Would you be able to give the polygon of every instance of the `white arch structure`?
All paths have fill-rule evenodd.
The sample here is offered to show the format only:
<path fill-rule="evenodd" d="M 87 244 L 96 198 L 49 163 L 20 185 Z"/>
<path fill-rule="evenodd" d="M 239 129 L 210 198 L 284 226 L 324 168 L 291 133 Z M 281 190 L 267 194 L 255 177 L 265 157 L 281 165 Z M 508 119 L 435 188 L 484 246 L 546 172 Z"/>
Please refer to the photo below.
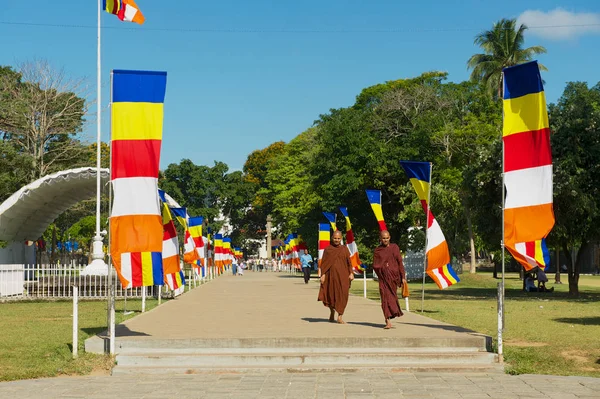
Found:
<path fill-rule="evenodd" d="M 63 171 L 45 176 L 21 188 L 0 205 L 0 240 L 13 241 L 37 240 L 51 223 L 62 213 L 80 201 L 96 197 L 96 167 L 83 167 Z M 109 181 L 109 169 L 100 169 L 101 177 L 103 185 Z"/>

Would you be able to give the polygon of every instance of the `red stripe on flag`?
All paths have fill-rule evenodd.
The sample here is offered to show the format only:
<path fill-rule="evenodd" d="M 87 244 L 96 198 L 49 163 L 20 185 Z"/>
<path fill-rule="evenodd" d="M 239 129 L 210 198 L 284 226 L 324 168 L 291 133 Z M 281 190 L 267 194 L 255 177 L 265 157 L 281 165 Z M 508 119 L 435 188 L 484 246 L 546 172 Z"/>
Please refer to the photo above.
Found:
<path fill-rule="evenodd" d="M 449 286 L 453 284 L 448 278 L 445 274 L 444 271 L 443 267 L 441 268 L 439 268 L 438 271 L 439 273 L 448 285 Z"/>
<path fill-rule="evenodd" d="M 531 256 L 529 257 L 535 258 L 535 241 L 525 242 L 525 251 L 526 255 Z"/>
<path fill-rule="evenodd" d="M 135 287 L 139 287 L 143 285 L 142 272 L 142 260 L 140 252 L 134 252 L 130 254 L 131 258 L 132 276 L 132 282 L 131 286 Z"/>
<path fill-rule="evenodd" d="M 346 238 L 347 244 L 353 243 L 355 241 L 354 237 L 353 232 L 354 231 L 350 230 L 346 232 Z"/>
<path fill-rule="evenodd" d="M 550 142 L 550 129 L 547 128 L 539 130 L 526 132 L 504 136 L 504 168 L 505 172 L 543 166 L 552 164 L 552 158 Z"/>
<path fill-rule="evenodd" d="M 384 220 L 380 220 L 382 221 L 378 221 L 379 227 L 380 227 L 380 231 L 387 230 L 387 228 L 386 224 Z"/>
<path fill-rule="evenodd" d="M 112 179 L 134 177 L 158 177 L 161 144 L 161 140 L 114 140 L 112 143 Z"/>
<path fill-rule="evenodd" d="M 175 227 L 173 222 L 169 221 L 168 223 L 163 226 L 164 230 L 163 241 L 168 240 L 172 238 L 177 236 L 176 228 Z"/>

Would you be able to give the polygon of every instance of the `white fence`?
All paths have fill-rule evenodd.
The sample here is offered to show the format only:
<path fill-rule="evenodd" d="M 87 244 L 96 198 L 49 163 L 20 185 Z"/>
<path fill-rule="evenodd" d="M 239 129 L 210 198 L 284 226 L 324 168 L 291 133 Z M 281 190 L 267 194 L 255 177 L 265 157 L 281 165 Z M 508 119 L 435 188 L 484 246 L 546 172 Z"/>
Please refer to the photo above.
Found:
<path fill-rule="evenodd" d="M 78 294 L 80 298 L 89 299 L 100 299 L 108 297 L 109 285 L 107 276 L 82 276 L 81 271 L 86 267 L 82 265 L 72 266 L 68 265 L 0 265 L 0 298 L 70 298 L 73 294 L 73 285 L 77 285 L 79 290 Z M 113 272 L 110 283 L 114 284 L 116 297 L 142 297 L 142 290 L 146 289 L 146 296 L 157 296 L 161 287 L 157 286 L 123 289 L 117 275 Z M 188 279 L 185 284 L 189 287 L 197 286 L 197 283 Z"/>

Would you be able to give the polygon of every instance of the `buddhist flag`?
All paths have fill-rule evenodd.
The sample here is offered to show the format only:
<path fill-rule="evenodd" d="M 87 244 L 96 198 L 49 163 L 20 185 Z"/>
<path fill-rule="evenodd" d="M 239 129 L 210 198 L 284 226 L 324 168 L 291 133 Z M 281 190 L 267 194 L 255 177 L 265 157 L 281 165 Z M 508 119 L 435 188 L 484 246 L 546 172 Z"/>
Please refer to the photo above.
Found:
<path fill-rule="evenodd" d="M 387 230 L 383 215 L 382 208 L 382 195 L 380 190 L 366 190 L 367 197 L 370 204 L 377 220 L 379 225 L 380 231 Z"/>
<path fill-rule="evenodd" d="M 194 241 L 199 257 L 199 265 L 204 267 L 205 263 L 205 250 L 204 243 L 202 235 L 202 231 L 204 220 L 205 219 L 201 216 L 197 217 L 190 217 L 188 221 L 190 234 Z"/>
<path fill-rule="evenodd" d="M 169 287 L 173 292 L 175 296 L 181 295 L 185 289 L 185 279 L 184 274 L 182 269 L 178 273 L 170 274 L 166 275 L 166 282 Z"/>
<path fill-rule="evenodd" d="M 340 211 L 344 216 L 346 220 L 346 245 L 350 253 L 350 257 L 353 268 L 357 271 L 364 270 L 362 267 L 356 242 L 355 241 L 349 216 L 347 209 L 347 207 L 339 207 Z"/>
<path fill-rule="evenodd" d="M 163 106 L 166 88 L 166 72 L 134 71 L 114 70 L 112 84 L 111 127 L 111 175 L 114 197 L 110 223 L 110 237 L 111 257 L 121 283 L 124 288 L 157 285 L 162 285 L 164 280 L 162 261 L 163 237 L 163 226 L 158 193 L 158 176 L 163 123 Z"/>
<path fill-rule="evenodd" d="M 326 219 L 330 222 L 331 228 L 332 228 L 334 232 L 338 230 L 336 223 L 336 214 L 332 212 L 322 212 Z"/>
<path fill-rule="evenodd" d="M 319 266 L 320 266 L 324 251 L 330 244 L 331 239 L 330 234 L 330 224 L 326 223 L 319 223 L 319 243 L 318 262 Z"/>
<path fill-rule="evenodd" d="M 162 215 L 164 236 L 163 237 L 163 247 L 162 251 L 163 265 L 163 271 L 165 275 L 176 273 L 178 273 L 180 269 L 179 248 L 179 244 L 176 231 L 168 205 L 163 203 Z"/>
<path fill-rule="evenodd" d="M 111 14 L 115 15 L 122 21 L 130 22 L 134 22 L 140 24 L 140 25 L 144 23 L 145 19 L 136 3 L 132 0 L 103 0 L 103 10 Z"/>
<path fill-rule="evenodd" d="M 441 290 L 460 281 L 457 275 L 452 268 L 450 261 L 450 256 L 448 246 L 440 226 L 431 211 L 429 205 L 429 201 L 431 177 L 431 163 L 427 162 L 400 161 L 414 188 L 428 218 L 426 256 L 427 258 L 427 266 L 426 271 Z"/>
<path fill-rule="evenodd" d="M 223 248 L 223 239 L 221 234 L 215 234 L 214 236 L 214 240 L 215 262 L 215 266 L 217 266 L 221 270 L 224 265 Z"/>
<path fill-rule="evenodd" d="M 189 216 L 188 216 L 186 208 L 171 208 L 172 213 L 184 229 L 188 229 L 188 222 Z"/>
<path fill-rule="evenodd" d="M 537 267 L 544 269 L 549 263 L 549 255 L 545 239 L 554 226 L 552 161 L 549 124 L 544 90 L 538 64 L 535 61 L 504 69 L 503 126 L 504 158 L 504 181 L 506 192 L 504 207 L 504 243 L 512 255 L 527 270 Z"/>

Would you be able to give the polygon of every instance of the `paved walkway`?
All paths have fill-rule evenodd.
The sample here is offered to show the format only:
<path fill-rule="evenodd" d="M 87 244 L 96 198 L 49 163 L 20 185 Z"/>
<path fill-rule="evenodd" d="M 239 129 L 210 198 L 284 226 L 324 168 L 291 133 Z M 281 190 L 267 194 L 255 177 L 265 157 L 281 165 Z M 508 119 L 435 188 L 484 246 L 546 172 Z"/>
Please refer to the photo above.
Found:
<path fill-rule="evenodd" d="M 285 337 L 302 338 L 391 338 L 396 339 L 417 338 L 468 339 L 481 340 L 481 335 L 464 329 L 428 318 L 414 312 L 405 312 L 405 316 L 393 320 L 394 329 L 384 330 L 384 318 L 379 302 L 351 295 L 344 317 L 348 324 L 342 325 L 328 322 L 329 310 L 317 301 L 318 283 L 314 277 L 306 286 L 301 276 L 284 273 L 248 272 L 241 276 L 223 276 L 205 285 L 191 291 L 148 312 L 127 321 L 117 330 L 117 342 L 127 340 L 142 340 L 256 338 L 273 339 Z M 352 283 L 362 285 L 362 281 L 356 281 Z M 419 302 L 413 301 L 413 307 Z"/>
<path fill-rule="evenodd" d="M 417 373 L 382 371 L 348 373 L 214 373 L 187 375 L 139 375 L 68 377 L 0 383 L 0 398 L 88 398 L 92 399 L 137 398 L 277 398 L 363 398 L 558 398 L 562 399 L 600 398 L 600 379 L 580 377 L 564 377 L 470 373 Z M 243 277 L 224 276 L 127 322 L 118 340 L 138 339 L 159 340 L 172 339 L 229 338 L 328 337 L 350 338 L 389 337 L 396 339 L 418 336 L 431 337 L 472 337 L 471 333 L 457 327 L 435 321 L 413 313 L 394 321 L 395 329 L 383 331 L 383 320 L 379 303 L 351 296 L 345 317 L 349 324 L 339 325 L 326 322 L 329 311 L 316 301 L 317 282 L 305 285 L 301 278 L 283 274 L 247 272 Z"/>
<path fill-rule="evenodd" d="M 469 375 L 427 373 L 294 374 L 272 373 L 268 374 L 223 374 L 156 376 L 82 377 L 44 379 L 0 383 L 0 398 L 23 399 L 41 398 L 134 399 L 198 398 L 229 399 L 307 399 L 311 398 L 326 399 L 368 399 L 372 398 L 391 399 L 469 399 L 495 398 L 502 399 L 518 398 L 595 399 L 600 398 L 600 379 L 580 377 L 560 377 L 529 375 L 518 376 L 473 374 Z"/>

